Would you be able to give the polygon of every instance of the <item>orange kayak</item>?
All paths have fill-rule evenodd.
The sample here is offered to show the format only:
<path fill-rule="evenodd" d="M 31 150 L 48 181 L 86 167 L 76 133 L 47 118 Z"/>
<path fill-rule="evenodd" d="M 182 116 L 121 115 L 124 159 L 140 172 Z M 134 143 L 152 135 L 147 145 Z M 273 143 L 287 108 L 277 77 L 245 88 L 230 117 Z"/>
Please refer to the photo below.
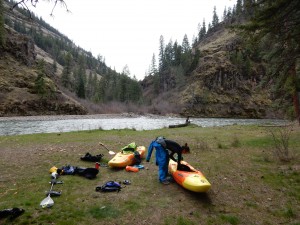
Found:
<path fill-rule="evenodd" d="M 181 161 L 181 164 L 186 165 L 189 170 L 190 171 L 185 171 L 177 170 L 177 162 L 173 161 L 174 160 L 170 159 L 169 164 L 169 172 L 177 183 L 186 189 L 195 192 L 206 192 L 211 188 L 211 184 L 209 182 L 202 173 L 191 166 L 191 165 L 184 161 Z"/>
<path fill-rule="evenodd" d="M 134 165 L 135 161 L 134 154 L 133 152 L 126 151 L 120 152 L 118 152 L 108 163 L 108 164 L 110 167 L 121 168 L 125 168 L 123 167 Z M 145 156 L 146 150 L 145 146 L 138 146 L 136 150 L 137 151 L 140 153 L 141 158 L 143 158 Z"/>

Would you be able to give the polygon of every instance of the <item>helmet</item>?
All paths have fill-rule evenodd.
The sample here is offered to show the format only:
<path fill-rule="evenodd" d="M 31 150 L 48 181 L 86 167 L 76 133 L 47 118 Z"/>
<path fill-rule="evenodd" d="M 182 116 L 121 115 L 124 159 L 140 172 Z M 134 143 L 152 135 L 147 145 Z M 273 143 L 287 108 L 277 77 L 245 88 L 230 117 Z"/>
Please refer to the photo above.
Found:
<path fill-rule="evenodd" d="M 164 137 L 157 137 L 156 140 L 156 142 L 163 146 L 165 148 L 166 148 L 166 144 L 165 139 Z"/>

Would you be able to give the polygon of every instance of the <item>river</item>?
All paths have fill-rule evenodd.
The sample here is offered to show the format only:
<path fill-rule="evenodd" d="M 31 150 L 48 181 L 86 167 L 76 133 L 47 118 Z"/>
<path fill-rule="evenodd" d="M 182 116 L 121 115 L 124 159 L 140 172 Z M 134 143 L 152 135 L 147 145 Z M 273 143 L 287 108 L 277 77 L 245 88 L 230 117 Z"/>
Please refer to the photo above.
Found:
<path fill-rule="evenodd" d="M 15 135 L 41 133 L 59 133 L 73 131 L 88 130 L 103 129 L 101 130 L 124 129 L 147 130 L 159 129 L 167 127 L 170 125 L 181 124 L 185 122 L 185 118 L 162 116 L 141 116 L 127 114 L 123 115 L 98 115 L 76 116 L 53 116 L 21 117 L 0 117 L 0 136 Z M 284 124 L 288 121 L 273 119 L 238 119 L 216 118 L 191 118 L 191 123 L 203 127 L 208 127 L 232 125 L 236 124 L 239 125 L 263 124 L 280 125 Z"/>

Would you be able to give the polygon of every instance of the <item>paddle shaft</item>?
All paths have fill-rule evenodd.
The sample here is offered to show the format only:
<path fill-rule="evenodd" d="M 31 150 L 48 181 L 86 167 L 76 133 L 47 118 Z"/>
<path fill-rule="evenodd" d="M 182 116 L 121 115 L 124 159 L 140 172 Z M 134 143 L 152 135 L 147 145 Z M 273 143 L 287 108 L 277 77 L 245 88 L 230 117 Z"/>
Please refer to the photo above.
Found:
<path fill-rule="evenodd" d="M 54 183 L 55 182 L 51 182 L 52 183 L 51 186 L 49 193 L 50 191 L 51 193 Z"/>
<path fill-rule="evenodd" d="M 105 148 L 109 153 L 109 154 L 114 155 L 116 153 L 112 151 L 107 148 L 103 143 L 99 142 L 99 144 Z"/>

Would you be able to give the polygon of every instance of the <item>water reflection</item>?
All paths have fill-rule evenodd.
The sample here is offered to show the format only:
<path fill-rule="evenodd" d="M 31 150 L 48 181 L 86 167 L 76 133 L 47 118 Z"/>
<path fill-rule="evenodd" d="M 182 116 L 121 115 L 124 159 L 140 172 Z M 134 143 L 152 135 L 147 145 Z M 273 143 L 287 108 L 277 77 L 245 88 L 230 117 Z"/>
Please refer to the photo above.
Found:
<path fill-rule="evenodd" d="M 84 130 L 89 130 L 100 129 L 104 130 L 121 129 L 152 130 L 167 127 L 171 125 L 185 123 L 185 118 L 159 117 L 154 118 L 152 117 L 141 116 L 139 117 L 118 117 L 85 119 L 81 119 L 47 120 L 0 120 L 0 136 L 39 133 L 49 133 L 64 132 Z M 265 119 L 233 119 L 211 118 L 192 118 L 191 122 L 199 126 L 206 127 L 221 126 L 237 124 L 241 125 L 260 124 L 283 124 L 287 122 L 283 120 Z"/>

